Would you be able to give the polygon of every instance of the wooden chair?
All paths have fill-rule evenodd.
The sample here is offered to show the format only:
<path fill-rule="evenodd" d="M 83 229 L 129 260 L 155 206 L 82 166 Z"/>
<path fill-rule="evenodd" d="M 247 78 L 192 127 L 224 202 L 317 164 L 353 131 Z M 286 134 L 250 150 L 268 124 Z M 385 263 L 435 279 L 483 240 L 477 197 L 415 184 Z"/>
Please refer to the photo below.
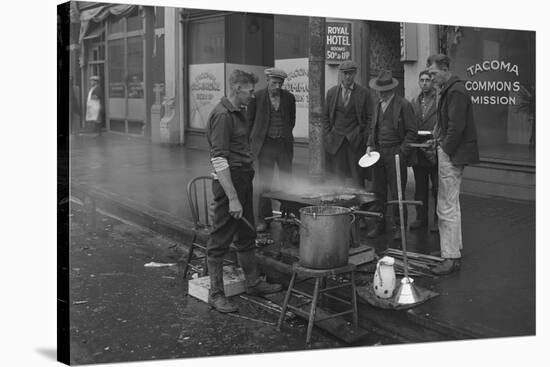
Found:
<path fill-rule="evenodd" d="M 185 260 L 185 264 L 183 269 L 184 279 L 186 279 L 189 268 L 199 273 L 203 276 L 208 274 L 207 260 L 206 251 L 207 253 L 206 245 L 198 242 L 199 235 L 208 236 L 212 228 L 213 222 L 213 201 L 212 186 L 213 178 L 210 176 L 199 176 L 192 179 L 187 186 L 187 192 L 188 200 L 194 225 L 193 228 L 193 238 Z M 196 263 L 203 260 L 202 272 Z M 224 264 L 235 264 L 235 262 L 224 259 Z M 197 256 L 194 251 L 198 248 L 202 255 Z"/>

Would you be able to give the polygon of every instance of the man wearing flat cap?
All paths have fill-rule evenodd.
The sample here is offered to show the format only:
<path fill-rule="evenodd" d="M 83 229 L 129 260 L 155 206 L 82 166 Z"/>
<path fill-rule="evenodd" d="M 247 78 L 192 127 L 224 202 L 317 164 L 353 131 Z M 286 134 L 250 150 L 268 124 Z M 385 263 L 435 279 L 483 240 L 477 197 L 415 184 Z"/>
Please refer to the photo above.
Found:
<path fill-rule="evenodd" d="M 393 92 L 399 83 L 392 75 L 391 70 L 382 70 L 376 78 L 371 79 L 369 86 L 377 92 L 378 102 L 374 110 L 374 116 L 372 126 L 367 144 L 367 153 L 377 151 L 381 154 L 378 162 L 373 166 L 374 180 L 374 190 L 378 199 L 374 211 L 384 212 L 385 205 L 389 190 L 390 200 L 398 200 L 397 178 L 395 160 L 395 155 L 400 154 L 400 172 L 402 193 L 404 193 L 407 180 L 407 165 L 411 165 L 414 160 L 414 150 L 409 144 L 415 142 L 417 135 L 417 123 L 412 105 L 405 99 Z M 394 230 L 393 240 L 401 240 L 401 233 L 399 227 L 399 209 L 394 205 L 392 209 Z M 385 232 L 385 223 L 378 222 L 368 233 L 368 238 L 374 238 Z M 405 211 L 405 221 L 407 216 Z"/>
<path fill-rule="evenodd" d="M 252 124 L 250 137 L 252 152 L 257 162 L 259 181 L 260 186 L 258 192 L 260 196 L 259 202 L 257 231 L 261 232 L 266 231 L 268 226 L 264 218 L 272 216 L 272 210 L 271 199 L 261 197 L 262 193 L 270 191 L 274 175 L 275 165 L 278 169 L 280 181 L 286 181 L 285 177 L 289 177 L 292 173 L 293 147 L 294 140 L 292 131 L 295 125 L 296 111 L 296 101 L 294 95 L 288 91 L 281 88 L 287 75 L 283 70 L 276 68 L 269 68 L 264 71 L 267 78 L 267 87 L 255 93 L 255 97 L 247 108 L 249 120 Z"/>
<path fill-rule="evenodd" d="M 364 151 L 366 133 L 371 120 L 370 94 L 368 89 L 356 83 L 355 78 L 357 70 L 357 64 L 352 61 L 345 61 L 338 67 L 341 74 L 341 83 L 329 89 L 327 93 L 322 119 L 324 134 L 324 146 L 328 156 L 329 170 L 339 179 L 351 178 L 354 186 L 360 188 L 364 187 L 364 180 L 362 168 L 357 164 Z"/>

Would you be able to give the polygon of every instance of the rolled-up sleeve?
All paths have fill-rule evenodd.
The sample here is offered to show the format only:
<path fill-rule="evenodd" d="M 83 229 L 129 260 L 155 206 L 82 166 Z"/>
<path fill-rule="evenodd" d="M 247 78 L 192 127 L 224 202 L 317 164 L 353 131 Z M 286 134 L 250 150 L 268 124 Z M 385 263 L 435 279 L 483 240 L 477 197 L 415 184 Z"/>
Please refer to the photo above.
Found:
<path fill-rule="evenodd" d="M 211 151 L 210 149 L 211 158 L 220 157 L 228 159 L 230 152 L 230 146 L 232 130 L 232 119 L 230 115 L 226 113 L 220 113 L 212 117 L 210 129 L 210 135 Z"/>

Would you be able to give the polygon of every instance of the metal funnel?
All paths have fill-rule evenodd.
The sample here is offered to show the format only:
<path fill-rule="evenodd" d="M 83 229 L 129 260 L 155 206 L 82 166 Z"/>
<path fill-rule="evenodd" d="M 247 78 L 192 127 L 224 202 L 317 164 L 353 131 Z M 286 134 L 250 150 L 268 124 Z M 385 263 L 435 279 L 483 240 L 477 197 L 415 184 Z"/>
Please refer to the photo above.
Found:
<path fill-rule="evenodd" d="M 414 280 L 409 277 L 403 277 L 399 286 L 396 293 L 395 299 L 398 304 L 413 304 L 421 301 L 422 300 L 420 295 L 414 284 Z"/>

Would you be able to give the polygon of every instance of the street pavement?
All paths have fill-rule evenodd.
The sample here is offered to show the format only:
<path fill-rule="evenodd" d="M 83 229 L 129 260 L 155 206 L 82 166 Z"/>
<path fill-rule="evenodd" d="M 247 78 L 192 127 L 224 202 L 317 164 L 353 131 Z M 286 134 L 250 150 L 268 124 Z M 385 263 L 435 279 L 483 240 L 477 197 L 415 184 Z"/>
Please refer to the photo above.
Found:
<path fill-rule="evenodd" d="M 420 327 L 441 328 L 448 330 L 458 330 L 457 335 L 468 335 L 481 338 L 535 335 L 535 202 L 511 200 L 493 197 L 484 197 L 461 194 L 464 245 L 462 271 L 434 279 L 424 277 L 415 279 L 416 284 L 440 293 L 438 297 L 399 315 L 415 320 Z M 144 140 L 120 136 L 107 135 L 96 138 L 71 136 L 70 166 L 72 183 L 81 187 L 100 190 L 139 206 L 153 209 L 157 212 L 185 223 L 190 223 L 190 214 L 185 192 L 187 182 L 196 176 L 208 174 L 211 170 L 207 151 L 188 147 L 157 145 Z M 407 236 L 408 250 L 427 253 L 438 249 L 438 235 L 425 231 L 410 231 Z M 380 252 L 389 247 L 400 248 L 400 242 L 393 242 L 389 235 L 368 243 Z M 413 199 L 414 181 L 408 180 L 406 198 Z M 307 168 L 298 166 L 294 170 L 296 175 L 307 176 Z M 414 210 L 409 210 L 409 221 L 414 218 Z M 371 306 L 361 305 L 365 309 Z"/>
<path fill-rule="evenodd" d="M 70 220 L 70 304 L 71 364 L 107 363 L 261 353 L 348 347 L 319 329 L 314 329 L 311 345 L 306 346 L 305 341 L 306 322 L 298 318 L 288 319 L 279 332 L 274 325 L 266 324 L 276 322 L 278 315 L 264 310 L 238 297 L 234 300 L 239 306 L 239 315 L 260 321 L 247 320 L 220 314 L 201 301 L 186 295 L 187 287 L 177 266 L 157 267 L 144 267 L 146 263 L 155 262 L 165 264 L 175 264 L 181 255 L 177 244 L 154 232 L 107 215 L 98 214 L 96 227 L 92 232 L 85 225 L 85 214 L 78 203 L 73 201 Z M 389 338 L 372 334 L 360 345 L 384 345 L 396 342 Z"/>

